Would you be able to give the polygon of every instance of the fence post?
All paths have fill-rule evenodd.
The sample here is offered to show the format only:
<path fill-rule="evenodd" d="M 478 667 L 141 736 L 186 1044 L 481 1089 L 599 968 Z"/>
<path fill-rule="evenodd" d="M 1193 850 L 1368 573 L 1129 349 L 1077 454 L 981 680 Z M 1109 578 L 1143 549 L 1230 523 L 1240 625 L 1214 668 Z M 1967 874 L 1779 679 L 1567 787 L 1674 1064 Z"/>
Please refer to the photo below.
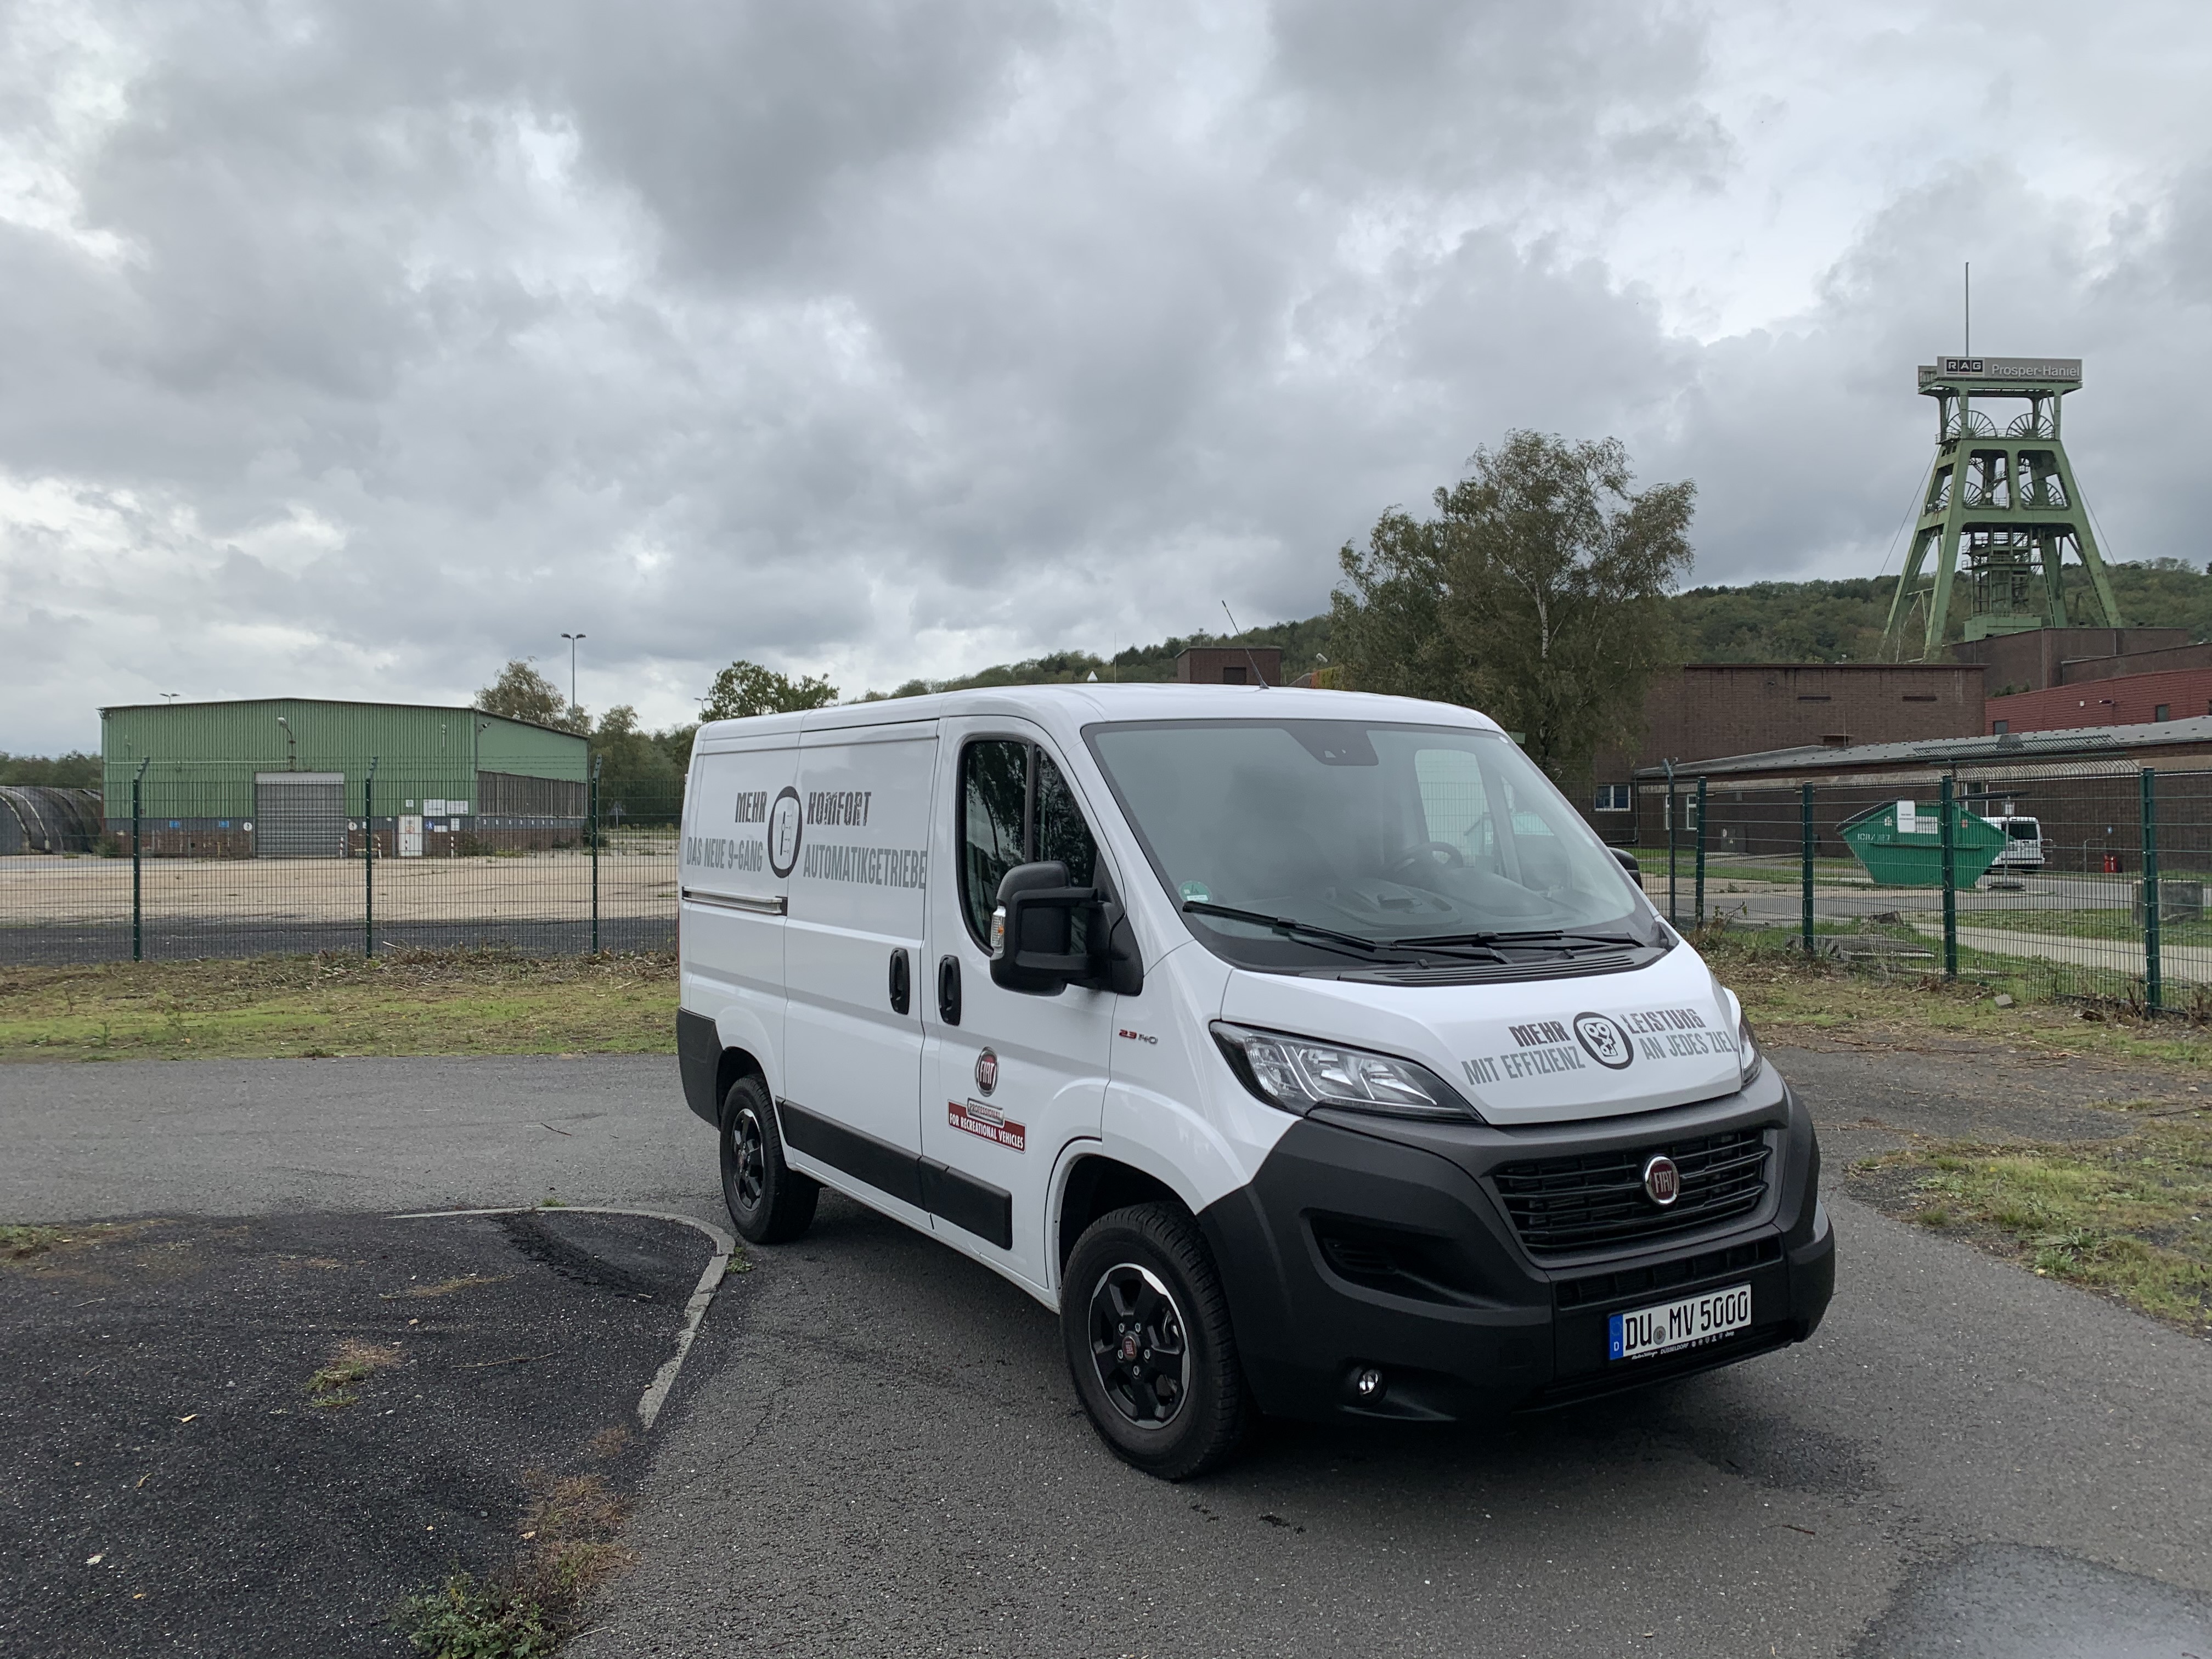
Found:
<path fill-rule="evenodd" d="M 131 787 L 132 921 L 132 958 L 134 962 L 143 960 L 143 917 L 142 853 L 143 839 L 141 787 L 151 756 L 142 758 Z"/>
<path fill-rule="evenodd" d="M 599 781 L 604 757 L 594 757 L 589 784 L 589 839 L 591 869 L 591 920 L 590 943 L 591 953 L 596 957 L 600 948 L 599 872 Z"/>
<path fill-rule="evenodd" d="M 375 860 L 375 837 L 374 820 L 374 781 L 379 759 L 374 756 L 364 780 L 364 805 L 365 957 L 373 957 L 374 948 L 374 866 Z"/>
<path fill-rule="evenodd" d="M 2146 1003 L 2154 1014 L 2162 1009 L 2161 909 L 2156 836 L 2154 769 L 2146 767 L 2140 772 L 2142 865 L 2142 892 Z"/>
<path fill-rule="evenodd" d="M 1957 978 L 1957 933 L 1953 778 L 1947 774 L 1940 781 L 1939 799 L 1943 933 L 1943 972 L 1947 981 Z"/>
<path fill-rule="evenodd" d="M 1815 846 L 1814 811 L 1814 786 L 1808 782 L 1801 786 L 1801 928 L 1802 950 L 1809 961 L 1814 952 L 1814 862 Z"/>
<path fill-rule="evenodd" d="M 1707 848 L 1707 832 L 1706 829 L 1708 791 L 1707 779 L 1701 775 L 1697 781 L 1696 801 L 1697 822 L 1695 849 L 1695 895 L 1694 915 L 1696 926 L 1702 930 L 1704 921 Z"/>
<path fill-rule="evenodd" d="M 1678 802 L 1673 760 L 1663 762 L 1666 774 L 1666 811 L 1668 859 L 1667 918 L 1670 926 L 1679 927 L 1679 908 L 1677 896 L 1677 830 Z"/>

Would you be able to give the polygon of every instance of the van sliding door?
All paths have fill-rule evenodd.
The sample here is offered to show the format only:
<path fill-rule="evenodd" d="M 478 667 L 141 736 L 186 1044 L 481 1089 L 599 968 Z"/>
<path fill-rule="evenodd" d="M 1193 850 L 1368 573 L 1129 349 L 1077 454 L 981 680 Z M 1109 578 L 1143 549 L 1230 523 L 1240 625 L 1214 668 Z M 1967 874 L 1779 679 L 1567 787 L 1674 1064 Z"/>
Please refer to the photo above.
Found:
<path fill-rule="evenodd" d="M 798 782 L 798 845 L 793 852 L 786 930 L 787 1069 L 780 1119 L 793 1164 L 805 1172 L 864 1182 L 892 1210 L 927 1228 L 919 1191 L 921 1066 L 927 986 L 926 885 L 938 744 L 934 722 L 808 732 L 801 739 Z M 892 958 L 904 952 L 903 997 Z"/>

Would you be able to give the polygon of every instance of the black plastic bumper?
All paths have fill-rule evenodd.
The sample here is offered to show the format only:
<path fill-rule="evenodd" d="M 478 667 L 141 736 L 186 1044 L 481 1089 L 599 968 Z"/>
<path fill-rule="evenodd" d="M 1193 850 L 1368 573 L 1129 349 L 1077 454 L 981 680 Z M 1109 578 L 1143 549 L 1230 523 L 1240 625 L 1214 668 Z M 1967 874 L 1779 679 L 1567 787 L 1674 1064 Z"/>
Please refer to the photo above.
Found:
<path fill-rule="evenodd" d="M 721 1102 L 718 1085 L 723 1048 L 716 1023 L 711 1018 L 679 1008 L 677 1016 L 677 1038 L 680 1075 L 687 1103 L 696 1115 L 719 1128 Z"/>
<path fill-rule="evenodd" d="M 1200 1218 L 1223 1273 L 1245 1371 L 1263 1410 L 1277 1415 L 1447 1420 L 1558 1405 L 1731 1363 L 1808 1337 L 1824 1314 L 1834 1285 L 1833 1237 L 1817 1200 L 1819 1155 L 1810 1120 L 1770 1067 L 1747 1095 L 1621 1119 L 1507 1130 L 1315 1115 L 1291 1126 L 1249 1186 L 1210 1206 Z M 1750 1212 L 1632 1248 L 1541 1253 L 1525 1249 L 1498 1196 L 1492 1173 L 1504 1164 L 1646 1147 L 1742 1128 L 1760 1131 L 1771 1147 L 1764 1194 Z M 1609 1316 L 1738 1284 L 1752 1286 L 1752 1326 L 1703 1347 L 1636 1361 L 1608 1358 Z M 1381 1389 L 1362 1396 L 1357 1380 L 1370 1369 L 1382 1374 Z"/>

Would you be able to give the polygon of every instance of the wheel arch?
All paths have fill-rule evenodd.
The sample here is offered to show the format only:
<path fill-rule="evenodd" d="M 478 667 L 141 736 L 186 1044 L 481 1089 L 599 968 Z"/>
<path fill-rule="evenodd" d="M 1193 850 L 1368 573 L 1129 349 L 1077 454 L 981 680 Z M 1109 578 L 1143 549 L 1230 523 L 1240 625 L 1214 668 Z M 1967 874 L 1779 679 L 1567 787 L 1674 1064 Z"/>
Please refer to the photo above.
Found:
<path fill-rule="evenodd" d="M 726 1011 L 720 1019 L 679 1008 L 677 1018 L 679 1066 L 686 1100 L 694 1114 L 714 1127 L 720 1127 L 723 1104 L 730 1088 L 744 1075 L 759 1076 L 773 1100 L 775 1092 L 764 1043 L 754 1041 L 753 1021 L 744 1017 L 744 1010 Z"/>
<path fill-rule="evenodd" d="M 1130 1205 L 1157 1201 L 1167 1202 L 1195 1218 L 1190 1204 L 1165 1181 L 1102 1151 L 1085 1151 L 1073 1158 L 1062 1181 L 1054 1243 L 1054 1276 L 1056 1282 L 1064 1278 L 1066 1266 L 1084 1231 L 1103 1215 Z"/>

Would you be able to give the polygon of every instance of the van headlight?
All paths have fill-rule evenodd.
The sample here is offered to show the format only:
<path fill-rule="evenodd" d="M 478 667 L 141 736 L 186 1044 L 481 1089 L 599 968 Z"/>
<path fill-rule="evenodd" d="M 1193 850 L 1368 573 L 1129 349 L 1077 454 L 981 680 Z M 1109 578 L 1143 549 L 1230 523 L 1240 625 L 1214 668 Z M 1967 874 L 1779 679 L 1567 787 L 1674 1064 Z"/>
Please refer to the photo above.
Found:
<path fill-rule="evenodd" d="M 1480 1123 L 1480 1115 L 1454 1089 L 1426 1067 L 1406 1060 L 1320 1041 L 1246 1028 L 1218 1020 L 1209 1027 L 1233 1071 L 1249 1091 L 1268 1104 L 1300 1115 L 1322 1105 L 1402 1117 Z"/>
<path fill-rule="evenodd" d="M 1739 1091 L 1747 1089 L 1757 1078 L 1765 1064 L 1765 1058 L 1745 1015 L 1740 1014 L 1737 1037 L 1740 1067 Z"/>

